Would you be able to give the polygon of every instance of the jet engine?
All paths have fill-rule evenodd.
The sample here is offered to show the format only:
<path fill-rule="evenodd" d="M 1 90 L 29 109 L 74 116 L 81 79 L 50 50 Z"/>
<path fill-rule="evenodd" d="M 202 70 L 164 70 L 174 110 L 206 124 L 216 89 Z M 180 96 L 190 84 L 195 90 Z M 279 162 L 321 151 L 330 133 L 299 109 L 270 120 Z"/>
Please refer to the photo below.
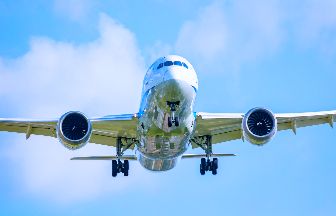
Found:
<path fill-rule="evenodd" d="M 277 121 L 273 113 L 270 111 L 266 109 L 262 108 L 253 108 L 245 114 L 242 123 L 242 129 L 244 138 L 250 142 L 251 143 L 257 145 L 262 145 L 270 141 L 277 131 Z"/>
<path fill-rule="evenodd" d="M 85 115 L 80 112 L 74 111 L 70 111 L 61 116 L 61 117 L 58 122 L 57 127 L 57 131 L 56 129 L 57 136 L 61 143 L 67 148 L 71 150 L 76 150 L 84 146 L 89 141 L 92 131 L 92 126 L 90 121 Z"/>

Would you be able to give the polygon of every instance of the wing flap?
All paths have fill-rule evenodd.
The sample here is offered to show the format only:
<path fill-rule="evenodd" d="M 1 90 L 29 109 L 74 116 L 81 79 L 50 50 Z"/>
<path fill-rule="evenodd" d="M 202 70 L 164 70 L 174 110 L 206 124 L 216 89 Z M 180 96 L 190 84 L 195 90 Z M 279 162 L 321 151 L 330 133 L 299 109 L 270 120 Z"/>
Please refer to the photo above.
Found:
<path fill-rule="evenodd" d="M 111 115 L 99 118 L 91 118 L 90 120 L 92 124 L 93 129 L 91 137 L 89 142 L 99 144 L 111 146 L 116 146 L 116 137 L 135 138 L 136 136 L 137 114 L 126 114 L 122 115 Z M 56 137 L 56 126 L 59 119 L 45 120 L 16 119 L 8 119 L 0 118 L 0 131 L 22 133 L 26 135 L 26 138 L 29 138 L 31 134 L 37 135 L 41 135 L 53 137 Z"/>
<path fill-rule="evenodd" d="M 242 139 L 242 131 L 241 126 L 244 114 L 238 113 L 197 113 L 196 123 L 196 127 L 194 137 L 199 137 L 207 135 L 211 135 L 213 144 L 225 142 L 233 140 Z M 329 124 L 332 128 L 336 119 L 336 110 L 331 111 L 314 112 L 298 113 L 293 113 L 275 114 L 277 121 L 278 131 L 286 130 L 292 130 L 295 134 L 297 128 L 325 124 Z M 198 147 L 193 144 L 193 149 Z"/>
<path fill-rule="evenodd" d="M 122 115 L 111 115 L 100 118 L 94 118 L 90 119 L 92 123 L 93 129 L 94 130 L 96 134 L 109 136 L 114 137 L 127 137 L 132 138 L 136 137 L 136 130 L 137 120 L 138 122 L 137 114 L 126 114 Z"/>
<path fill-rule="evenodd" d="M 239 113 L 203 113 L 199 112 L 201 113 L 197 113 L 196 124 L 196 131 L 195 131 L 198 136 L 207 135 L 213 135 L 225 133 L 233 131 L 235 131 L 241 127 L 241 123 L 243 116 L 243 114 Z"/>
<path fill-rule="evenodd" d="M 333 127 L 333 125 L 336 120 L 336 111 L 325 111 L 321 112 L 311 112 L 307 113 L 289 114 L 277 114 L 275 115 L 277 119 L 278 123 L 278 131 L 291 129 L 295 132 L 296 132 L 296 128 L 311 126 L 315 125 L 328 124 L 332 127 Z"/>
<path fill-rule="evenodd" d="M 56 137 L 56 127 L 57 121 L 49 121 L 51 120 L 45 121 L 37 121 L 31 120 L 11 119 L 0 119 L 0 131 L 14 132 L 18 133 L 22 133 L 26 134 L 26 138 L 29 138 L 31 134 L 48 136 L 55 137 Z"/>

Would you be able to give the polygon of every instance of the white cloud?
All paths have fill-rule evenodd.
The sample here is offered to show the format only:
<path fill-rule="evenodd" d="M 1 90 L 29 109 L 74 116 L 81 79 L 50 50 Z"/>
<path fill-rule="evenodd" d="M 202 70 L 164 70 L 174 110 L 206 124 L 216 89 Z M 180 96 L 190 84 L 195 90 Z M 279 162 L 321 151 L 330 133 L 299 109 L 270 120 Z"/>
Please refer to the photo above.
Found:
<path fill-rule="evenodd" d="M 293 26 L 296 31 L 295 32 L 298 37 L 298 41 L 306 47 L 312 48 L 318 47 L 325 54 L 330 55 L 334 55 L 336 52 L 335 50 L 336 46 L 336 40 L 334 36 L 336 32 L 336 1 L 332 0 L 316 1 L 318 0 L 308 0 L 302 5 L 300 10 L 298 10 L 292 15 L 292 19 L 297 19 L 297 22 L 292 22 L 297 25 Z"/>
<path fill-rule="evenodd" d="M 283 16 L 280 8 L 276 1 L 261 1 L 257 2 L 249 0 L 247 1 L 234 1 L 226 4 L 216 1 L 200 11 L 199 16 L 194 20 L 185 22 L 180 32 L 175 46 L 177 51 L 193 58 L 196 58 L 198 62 L 203 62 L 208 64 L 219 60 L 240 65 L 240 64 L 251 61 L 259 60 L 266 56 L 275 52 L 279 46 L 283 36 L 282 28 Z"/>
<path fill-rule="evenodd" d="M 153 63 L 155 61 L 160 57 L 167 55 L 173 54 L 175 53 L 172 53 L 173 48 L 172 47 L 170 44 L 166 44 L 161 41 L 157 41 L 152 45 L 150 46 L 145 49 L 146 59 L 147 60 L 149 65 Z"/>
<path fill-rule="evenodd" d="M 288 45 L 298 48 L 311 48 L 321 52 L 327 57 L 333 57 L 336 53 L 336 40 L 334 36 L 336 32 L 336 1 L 332 0 L 310 0 L 297 2 L 289 1 L 269 0 L 247 1 L 215 1 L 206 7 L 201 9 L 197 17 L 184 23 L 178 35 L 175 45 L 175 50 L 179 53 L 198 63 L 199 68 L 206 64 L 207 69 L 214 63 L 229 66 L 231 69 L 239 71 L 240 66 L 248 63 L 258 63 L 276 54 Z"/>
<path fill-rule="evenodd" d="M 47 38 L 32 38 L 30 50 L 24 55 L 16 59 L 1 59 L 0 64 L 1 92 L 5 93 L 10 99 L 8 103 L 8 109 L 18 117 L 58 117 L 64 112 L 70 110 L 80 110 L 89 115 L 115 114 L 128 112 L 132 113 L 137 111 L 139 103 L 142 79 L 145 71 L 143 60 L 140 54 L 133 34 L 128 30 L 105 15 L 101 15 L 100 22 L 100 37 L 96 40 L 86 44 L 75 45 L 70 43 L 60 42 Z M 81 162 L 68 160 L 75 155 L 112 155 L 116 150 L 102 146 L 89 145 L 78 151 L 70 152 L 54 139 L 45 137 L 33 137 L 25 143 L 24 136 L 18 136 L 8 148 L 8 154 L 11 159 L 9 165 L 13 167 L 15 177 L 23 189 L 35 196 L 49 199 L 64 203 L 77 201 L 114 192 L 126 187 L 132 187 L 130 182 L 140 184 L 144 183 L 148 180 L 144 171 L 137 163 L 133 163 L 129 178 L 113 179 L 110 175 L 111 167 L 109 162 Z"/>
<path fill-rule="evenodd" d="M 23 56 L 17 59 L 8 61 L 2 67 L 5 72 L 0 74 L 7 77 L 7 82 L 3 82 L 3 89 L 7 89 L 7 94 L 10 94 L 13 104 L 24 104 L 23 114 L 33 114 L 33 116 L 47 116 L 51 114 L 60 114 L 65 111 L 71 109 L 75 110 L 81 108 L 94 114 L 102 114 L 112 107 L 114 112 L 136 112 L 139 104 L 141 84 L 145 69 L 143 61 L 138 49 L 133 35 L 128 30 L 116 23 L 105 15 L 101 15 L 100 24 L 101 37 L 90 43 L 78 45 L 74 45 L 70 43 L 58 42 L 48 38 L 33 38 L 31 44 L 31 50 Z M 121 97 L 129 99 L 120 101 Z M 95 107 L 93 112 L 91 107 Z"/>
<path fill-rule="evenodd" d="M 92 0 L 54 0 L 54 7 L 56 12 L 63 16 L 65 16 L 69 18 L 74 21 L 80 21 L 88 16 L 88 15 L 90 11 L 94 5 Z"/>
<path fill-rule="evenodd" d="M 177 52 L 182 52 L 188 54 L 194 54 L 202 58 L 209 59 L 213 58 L 220 53 L 226 48 L 228 39 L 228 33 L 225 16 L 221 9 L 219 4 L 215 3 L 205 8 L 198 17 L 194 20 L 185 22 L 180 31 L 176 44 L 176 48 Z"/>

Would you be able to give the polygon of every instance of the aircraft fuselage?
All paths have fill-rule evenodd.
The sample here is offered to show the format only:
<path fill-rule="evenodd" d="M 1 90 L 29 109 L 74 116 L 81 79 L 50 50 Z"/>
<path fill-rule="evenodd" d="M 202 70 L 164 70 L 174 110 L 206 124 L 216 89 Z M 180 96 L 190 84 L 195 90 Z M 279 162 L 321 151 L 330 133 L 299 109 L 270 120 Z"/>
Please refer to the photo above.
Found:
<path fill-rule="evenodd" d="M 193 110 L 198 86 L 197 76 L 191 64 L 183 58 L 178 56 L 167 56 L 157 60 L 148 70 L 144 80 L 142 95 L 142 100 L 139 111 L 140 115 L 139 122 L 137 127 L 139 144 L 137 145 L 138 159 L 141 165 L 147 169 L 155 171 L 163 171 L 172 169 L 187 149 L 190 143 L 189 140 L 193 133 L 195 124 L 195 118 Z"/>

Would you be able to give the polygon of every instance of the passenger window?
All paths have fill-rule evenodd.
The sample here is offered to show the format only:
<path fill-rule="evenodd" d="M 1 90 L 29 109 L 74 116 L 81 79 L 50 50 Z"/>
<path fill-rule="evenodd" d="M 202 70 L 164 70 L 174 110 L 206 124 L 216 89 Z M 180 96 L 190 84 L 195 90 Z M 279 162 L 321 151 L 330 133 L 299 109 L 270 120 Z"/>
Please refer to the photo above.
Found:
<path fill-rule="evenodd" d="M 160 63 L 157 68 L 158 69 L 162 68 L 163 67 L 163 63 Z"/>
<path fill-rule="evenodd" d="M 188 70 L 188 66 L 183 62 L 182 63 L 183 67 L 187 68 Z"/>
<path fill-rule="evenodd" d="M 182 63 L 179 61 L 174 61 L 174 65 L 182 66 Z"/>
<path fill-rule="evenodd" d="M 171 61 L 166 61 L 164 64 L 164 66 L 169 66 L 173 65 L 173 62 Z"/>

